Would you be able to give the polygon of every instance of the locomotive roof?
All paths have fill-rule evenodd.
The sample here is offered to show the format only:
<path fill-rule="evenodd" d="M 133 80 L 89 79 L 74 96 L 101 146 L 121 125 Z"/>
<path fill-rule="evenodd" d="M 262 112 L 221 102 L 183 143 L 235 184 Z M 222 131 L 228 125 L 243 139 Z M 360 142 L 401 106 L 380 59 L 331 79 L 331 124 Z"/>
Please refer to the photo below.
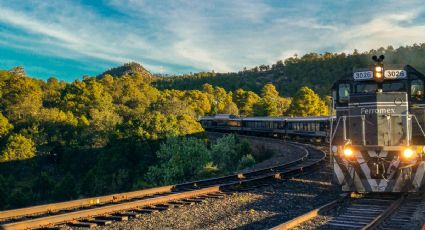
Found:
<path fill-rule="evenodd" d="M 410 78 L 410 75 L 413 74 L 419 77 L 420 78 L 425 80 L 425 75 L 420 72 L 411 66 L 410 65 L 390 64 L 384 64 L 385 69 L 388 70 L 403 70 L 407 72 L 407 78 Z M 345 73 L 338 81 L 336 81 L 332 87 L 334 89 L 337 85 L 338 83 L 343 82 L 353 82 L 357 81 L 353 79 L 353 74 L 356 72 L 368 71 L 372 71 L 373 70 L 373 66 L 369 66 L 371 67 L 361 68 L 353 68 L 353 70 Z M 374 80 L 372 79 L 367 79 L 363 81 L 367 81 L 374 82 Z M 399 80 L 397 79 L 387 79 L 387 81 L 390 80 L 388 81 Z"/>

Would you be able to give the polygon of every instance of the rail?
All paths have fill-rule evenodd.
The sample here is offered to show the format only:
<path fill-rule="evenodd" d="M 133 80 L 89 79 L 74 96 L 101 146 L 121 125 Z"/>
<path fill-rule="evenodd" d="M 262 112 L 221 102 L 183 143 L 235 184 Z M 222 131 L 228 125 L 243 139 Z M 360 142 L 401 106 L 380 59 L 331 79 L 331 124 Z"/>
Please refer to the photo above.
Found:
<path fill-rule="evenodd" d="M 381 224 L 398 209 L 403 203 L 405 199 L 405 193 L 400 196 L 395 198 L 393 197 L 389 199 L 385 197 L 367 197 L 350 200 L 348 205 L 345 210 L 341 212 L 335 217 L 326 223 L 322 224 L 321 228 L 329 229 L 358 229 L 365 230 L 374 229 Z M 281 230 L 294 228 L 314 219 L 321 215 L 328 215 L 327 212 L 334 209 L 349 198 L 348 194 L 347 194 L 322 206 L 274 227 L 270 230 Z"/>
<path fill-rule="evenodd" d="M 268 168 L 246 172 L 218 178 L 214 178 L 192 182 L 137 191 L 90 198 L 44 205 L 6 211 L 0 212 L 0 230 L 37 228 L 77 221 L 86 218 L 92 218 L 101 215 L 110 215 L 117 212 L 129 210 L 137 211 L 138 207 L 148 207 L 154 205 L 163 204 L 168 202 L 202 196 L 219 192 L 237 190 L 243 187 L 254 186 L 263 183 L 268 180 L 280 179 L 301 173 L 313 167 L 324 160 L 326 154 L 321 151 L 306 150 L 312 147 L 305 147 L 306 153 L 300 158 L 291 162 Z M 59 213 L 63 210 L 69 210 L 65 213 Z"/>

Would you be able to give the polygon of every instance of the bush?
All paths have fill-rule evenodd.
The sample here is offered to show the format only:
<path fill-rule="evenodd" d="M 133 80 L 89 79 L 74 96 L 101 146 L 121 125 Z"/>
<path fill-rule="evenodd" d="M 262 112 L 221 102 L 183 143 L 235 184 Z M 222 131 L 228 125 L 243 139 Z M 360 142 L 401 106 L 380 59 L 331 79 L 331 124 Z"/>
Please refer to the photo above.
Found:
<path fill-rule="evenodd" d="M 225 172 L 231 172 L 235 170 L 237 166 L 237 163 L 242 155 L 240 151 L 240 145 L 237 143 L 235 135 L 227 135 L 217 139 L 216 143 L 212 145 L 211 150 L 211 156 L 212 160 L 216 163 L 220 171 Z"/>
<path fill-rule="evenodd" d="M 155 166 L 150 167 L 146 177 L 148 181 L 154 184 L 171 184 L 191 180 L 198 178 L 207 164 L 210 160 L 209 151 L 203 141 L 195 138 L 169 138 L 161 145 L 159 151 L 156 153 L 159 160 L 159 164 Z"/>
<path fill-rule="evenodd" d="M 0 209 L 2 209 L 6 207 L 8 203 L 9 193 L 8 189 L 9 187 L 6 179 L 1 175 L 0 176 Z"/>
<path fill-rule="evenodd" d="M 54 186 L 54 182 L 46 172 L 41 172 L 39 176 L 33 181 L 33 187 L 32 185 L 34 196 L 36 197 L 40 200 L 49 199 L 51 198 L 52 187 Z"/>
<path fill-rule="evenodd" d="M 220 172 L 217 166 L 217 165 L 214 164 L 214 162 L 208 162 L 205 166 L 200 174 L 200 177 L 203 178 L 207 178 L 216 177 L 220 176 Z"/>
<path fill-rule="evenodd" d="M 63 178 L 56 186 L 54 190 L 54 195 L 57 200 L 67 200 L 71 199 L 76 198 L 77 194 L 76 186 L 76 182 L 73 176 L 69 173 L 67 173 Z"/>
<path fill-rule="evenodd" d="M 254 158 L 251 154 L 247 154 L 249 155 L 244 155 L 241 159 L 238 164 L 238 170 L 239 170 L 253 166 L 256 162 Z"/>

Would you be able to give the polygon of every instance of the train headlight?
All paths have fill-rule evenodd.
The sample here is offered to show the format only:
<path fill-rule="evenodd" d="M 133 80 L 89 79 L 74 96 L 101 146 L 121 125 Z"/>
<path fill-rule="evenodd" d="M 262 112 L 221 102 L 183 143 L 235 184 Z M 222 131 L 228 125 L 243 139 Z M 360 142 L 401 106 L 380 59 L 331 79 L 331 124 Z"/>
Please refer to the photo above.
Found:
<path fill-rule="evenodd" d="M 375 81 L 381 82 L 383 81 L 384 71 L 383 65 L 380 63 L 379 63 L 374 67 L 373 76 Z"/>
<path fill-rule="evenodd" d="M 348 146 L 344 148 L 343 151 L 343 155 L 348 158 L 352 157 L 353 155 L 353 150 L 349 147 Z"/>
<path fill-rule="evenodd" d="M 414 155 L 414 153 L 412 149 L 408 148 L 406 148 L 403 152 L 403 158 L 407 159 L 411 159 Z"/>

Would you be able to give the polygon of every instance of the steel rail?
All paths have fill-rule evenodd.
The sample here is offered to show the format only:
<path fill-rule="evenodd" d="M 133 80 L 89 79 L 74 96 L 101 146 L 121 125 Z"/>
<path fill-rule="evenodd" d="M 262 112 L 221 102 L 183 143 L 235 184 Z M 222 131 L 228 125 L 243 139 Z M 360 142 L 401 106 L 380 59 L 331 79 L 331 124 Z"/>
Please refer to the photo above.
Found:
<path fill-rule="evenodd" d="M 231 180 L 226 183 L 222 183 L 214 186 L 203 188 L 192 188 L 192 191 L 184 191 L 177 193 L 152 198 L 148 198 L 141 200 L 132 201 L 128 199 L 142 197 L 148 195 L 173 192 L 179 185 L 161 187 L 126 193 L 115 194 L 107 196 L 97 197 L 59 203 L 6 211 L 2 212 L 3 216 L 13 217 L 29 215 L 42 212 L 49 212 L 55 210 L 63 210 L 64 207 L 73 208 L 88 206 L 95 204 L 107 204 L 104 206 L 81 210 L 77 210 L 63 214 L 48 216 L 43 216 L 28 220 L 18 220 L 17 222 L 7 223 L 0 226 L 0 229 L 19 229 L 38 228 L 43 226 L 52 225 L 68 222 L 78 219 L 101 215 L 130 209 L 142 206 L 146 206 L 164 203 L 171 201 L 199 196 L 217 192 L 227 189 L 231 189 L 236 186 L 241 185 L 248 185 L 252 183 L 256 183 L 263 180 L 275 178 L 281 179 L 286 175 L 291 175 L 299 172 L 303 172 L 305 168 L 309 168 L 324 160 L 325 155 L 322 151 L 314 156 L 308 153 L 307 148 L 306 149 L 308 157 L 304 156 L 301 161 L 297 160 L 288 163 L 273 167 L 273 170 L 268 171 L 264 169 L 245 173 L 247 175 L 261 171 L 262 173 L 253 176 L 241 177 L 238 174 L 238 181 Z M 193 185 L 193 182 L 185 184 L 181 184 L 180 187 L 185 187 L 182 185 Z M 114 204 L 117 201 L 126 201 L 126 202 Z"/>
<path fill-rule="evenodd" d="M 333 208 L 338 204 L 344 201 L 342 200 L 347 198 L 347 196 L 346 196 L 339 198 L 328 203 L 320 207 L 310 211 L 293 219 L 274 227 L 270 229 L 273 230 L 283 230 L 293 228 L 299 225 L 316 217 L 322 213 L 327 211 Z"/>
<path fill-rule="evenodd" d="M 298 146 L 293 143 L 288 143 L 294 146 L 295 147 L 305 151 L 305 154 L 301 157 L 293 161 L 278 165 L 266 168 L 255 170 L 245 172 L 241 173 L 237 173 L 230 175 L 220 177 L 212 178 L 191 182 L 187 182 L 180 184 L 174 185 L 175 188 L 178 189 L 182 187 L 199 187 L 205 185 L 210 185 L 213 183 L 218 183 L 222 181 L 232 180 L 239 180 L 245 178 L 254 177 L 252 176 L 260 175 L 265 173 L 274 172 L 281 170 L 282 168 L 286 168 L 291 166 L 296 165 L 306 160 L 309 156 L 309 151 L 304 147 L 302 148 Z"/>
<path fill-rule="evenodd" d="M 18 222 L 1 225 L 0 228 L 2 230 L 9 230 L 26 229 L 39 228 L 45 226 L 58 224 L 68 222 L 82 218 L 86 218 L 94 216 L 102 215 L 119 211 L 127 210 L 136 208 L 142 206 L 146 206 L 165 203 L 171 201 L 203 195 L 220 192 L 220 186 L 212 186 L 214 187 L 205 188 L 197 190 L 178 193 L 165 196 L 158 197 L 141 200 L 134 201 L 122 203 L 90 209 L 67 213 L 58 215 L 50 216 L 34 219 L 26 220 Z"/>
<path fill-rule="evenodd" d="M 290 229 L 298 226 L 317 217 L 327 211 L 331 210 L 346 199 L 349 198 L 348 193 L 346 195 L 330 202 L 318 208 L 312 210 L 291 220 L 285 222 L 270 229 L 273 230 L 279 230 Z M 380 214 L 374 218 L 367 224 L 359 229 L 364 230 L 374 229 L 379 225 L 387 218 L 397 210 L 404 201 L 405 197 L 403 194 L 402 196 L 393 202 L 384 210 Z M 343 227 L 339 227 L 343 229 Z"/>
<path fill-rule="evenodd" d="M 102 204 L 106 203 L 115 202 L 131 199 L 143 196 L 153 195 L 163 193 L 171 192 L 174 186 L 164 186 L 160 187 L 142 190 L 130 192 L 114 194 L 110 195 L 88 198 L 56 203 L 47 204 L 11 210 L 1 211 L 0 214 L 0 220 L 10 218 L 28 215 L 34 215 L 40 213 L 46 213 L 58 210 L 63 210 Z"/>
<path fill-rule="evenodd" d="M 153 195 L 162 193 L 166 193 L 186 188 L 199 188 L 219 184 L 231 180 L 239 181 L 243 179 L 249 178 L 254 176 L 277 171 L 282 168 L 289 167 L 300 163 L 308 157 L 308 151 L 304 148 L 306 152 L 302 157 L 291 162 L 268 168 L 230 175 L 221 177 L 202 180 L 174 185 L 160 187 L 140 190 L 131 192 L 113 194 L 104 196 L 94 197 L 75 200 L 28 207 L 4 211 L 0 211 L 0 222 L 5 219 L 16 218 L 22 216 L 34 215 L 39 214 L 48 213 L 60 210 L 74 209 L 96 205 L 122 201 L 140 197 Z M 297 146 L 296 147 L 301 149 L 301 147 Z"/>
<path fill-rule="evenodd" d="M 395 201 L 386 209 L 379 215 L 368 224 L 362 228 L 360 229 L 365 230 L 372 229 L 379 225 L 381 223 L 388 217 L 398 209 L 404 201 L 405 199 L 405 195 L 402 195 L 400 198 Z"/>

